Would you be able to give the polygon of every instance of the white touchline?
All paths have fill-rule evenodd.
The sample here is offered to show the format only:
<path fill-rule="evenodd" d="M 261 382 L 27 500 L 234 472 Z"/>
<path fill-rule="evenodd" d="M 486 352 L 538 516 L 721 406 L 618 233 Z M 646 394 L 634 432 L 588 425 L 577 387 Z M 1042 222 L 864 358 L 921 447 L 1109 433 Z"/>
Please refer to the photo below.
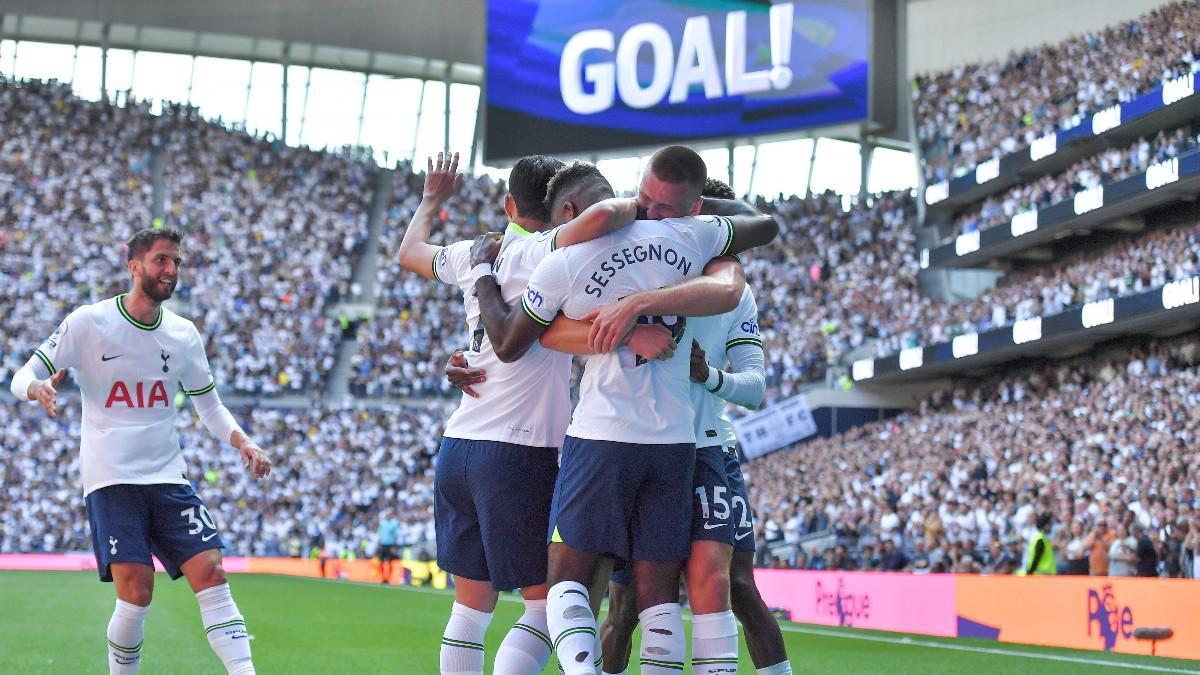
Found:
<path fill-rule="evenodd" d="M 1176 673 L 1200 673 L 1200 670 L 1191 670 L 1107 660 L 1023 651 L 1012 649 L 991 648 L 914 639 L 907 637 L 891 637 L 863 634 L 847 633 L 803 626 L 788 622 L 779 624 L 783 631 L 850 639 L 920 647 L 947 649 L 985 654 L 1040 659 L 1137 670 Z"/>

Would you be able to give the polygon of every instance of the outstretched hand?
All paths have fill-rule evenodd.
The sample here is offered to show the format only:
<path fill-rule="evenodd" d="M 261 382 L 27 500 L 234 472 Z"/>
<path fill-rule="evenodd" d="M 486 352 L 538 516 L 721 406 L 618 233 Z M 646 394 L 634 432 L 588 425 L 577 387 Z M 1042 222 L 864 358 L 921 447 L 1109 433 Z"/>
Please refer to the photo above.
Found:
<path fill-rule="evenodd" d="M 271 469 L 271 461 L 264 451 L 253 441 L 247 440 L 241 445 L 240 452 L 244 467 L 250 469 L 255 478 L 261 479 L 270 473 Z"/>
<path fill-rule="evenodd" d="M 423 193 L 423 199 L 433 200 L 442 203 L 458 192 L 463 182 L 463 175 L 458 173 L 459 153 L 455 152 L 449 157 L 445 157 L 443 152 L 438 152 L 436 164 L 432 158 L 427 158 L 427 169 Z"/>
<path fill-rule="evenodd" d="M 55 385 L 59 384 L 65 376 L 66 370 L 60 369 L 48 379 L 35 381 L 30 384 L 27 393 L 29 399 L 38 401 L 50 417 L 55 418 L 57 413 Z"/>

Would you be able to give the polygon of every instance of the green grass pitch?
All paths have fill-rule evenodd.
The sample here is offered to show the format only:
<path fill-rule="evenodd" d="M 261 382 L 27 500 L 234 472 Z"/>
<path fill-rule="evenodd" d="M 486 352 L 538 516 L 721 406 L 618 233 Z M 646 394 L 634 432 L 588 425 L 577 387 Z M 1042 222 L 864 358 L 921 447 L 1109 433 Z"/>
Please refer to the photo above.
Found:
<path fill-rule="evenodd" d="M 250 630 L 257 670 L 265 675 L 280 673 L 436 673 L 439 641 L 452 598 L 448 592 L 274 576 L 233 575 L 230 584 Z M 785 624 L 784 632 L 795 673 L 1085 673 L 1139 670 L 1154 672 L 1200 672 L 1200 662 L 1009 645 L 979 640 L 953 640 Z M 98 583 L 94 573 L 48 572 L 0 572 L 0 603 L 4 616 L 0 639 L 0 673 L 105 673 L 105 630 L 115 598 L 110 585 Z M 224 673 L 203 636 L 195 601 L 184 581 L 171 582 L 160 573 L 146 629 L 142 672 L 152 674 Z M 502 599 L 486 639 L 489 657 L 522 609 L 521 603 Z M 740 672 L 754 673 L 743 644 Z M 552 662 L 546 673 L 558 672 Z"/>

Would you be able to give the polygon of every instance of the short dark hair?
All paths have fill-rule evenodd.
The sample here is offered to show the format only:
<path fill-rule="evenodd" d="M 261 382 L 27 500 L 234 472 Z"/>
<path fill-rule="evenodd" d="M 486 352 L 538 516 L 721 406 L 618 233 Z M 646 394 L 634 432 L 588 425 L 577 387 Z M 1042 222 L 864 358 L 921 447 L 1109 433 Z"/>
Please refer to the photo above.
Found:
<path fill-rule="evenodd" d="M 537 220 L 543 223 L 549 222 L 550 218 L 549 212 L 545 205 L 546 192 L 549 181 L 564 164 L 561 160 L 543 155 L 531 155 L 520 159 L 513 167 L 509 174 L 508 189 L 514 200 L 520 216 Z"/>
<path fill-rule="evenodd" d="M 650 158 L 649 165 L 653 174 L 661 180 L 671 183 L 693 185 L 697 190 L 701 190 L 705 187 L 707 178 L 707 168 L 703 160 L 697 152 L 685 146 L 677 145 L 671 145 L 656 151 Z"/>
<path fill-rule="evenodd" d="M 715 178 L 710 177 L 706 179 L 703 191 L 702 196 L 711 198 L 726 199 L 736 199 L 737 195 L 731 186 L 725 182 Z"/>
<path fill-rule="evenodd" d="M 544 206 L 547 213 L 552 213 L 556 201 L 569 195 L 575 194 L 586 188 L 592 188 L 609 197 L 615 196 L 615 192 L 608 181 L 594 164 L 575 162 L 558 170 L 550 180 L 546 190 Z"/>
<path fill-rule="evenodd" d="M 153 245 L 156 241 L 166 239 L 180 246 L 183 236 L 179 230 L 172 228 L 164 228 L 162 229 L 144 229 L 137 232 L 126 242 L 127 261 L 131 261 L 144 255 Z"/>
<path fill-rule="evenodd" d="M 1043 512 L 1036 518 L 1036 526 L 1038 530 L 1047 531 L 1050 527 L 1053 521 L 1052 517 L 1048 512 Z"/>

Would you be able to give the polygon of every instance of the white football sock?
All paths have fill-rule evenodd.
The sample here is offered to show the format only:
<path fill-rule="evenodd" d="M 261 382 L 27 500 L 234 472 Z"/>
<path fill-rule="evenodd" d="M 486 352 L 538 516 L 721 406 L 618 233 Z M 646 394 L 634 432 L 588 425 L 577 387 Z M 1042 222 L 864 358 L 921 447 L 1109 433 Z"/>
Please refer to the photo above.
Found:
<path fill-rule="evenodd" d="M 554 585 L 549 591 L 547 602 L 547 618 L 550 632 L 560 666 L 567 675 L 595 675 L 596 665 L 597 624 L 590 607 L 587 587 L 575 581 L 565 581 Z"/>
<path fill-rule="evenodd" d="M 677 675 L 685 666 L 687 644 L 683 628 L 680 605 L 676 603 L 665 603 L 645 609 L 638 615 L 642 628 L 642 639 L 640 653 L 641 671 L 643 675 Z"/>
<path fill-rule="evenodd" d="M 451 615 L 441 640 L 440 657 L 440 671 L 442 675 L 482 675 L 484 663 L 484 636 L 492 618 L 492 613 L 479 611 L 456 602 L 452 606 Z"/>
<path fill-rule="evenodd" d="M 732 611 L 694 615 L 692 619 L 692 656 L 693 674 L 700 675 L 736 674 L 738 662 L 738 638 L 737 623 Z"/>
<path fill-rule="evenodd" d="M 229 587 L 226 583 L 203 590 L 196 594 L 206 635 L 212 649 L 224 664 L 229 675 L 253 675 L 255 671 L 252 663 L 250 643 L 244 620 L 232 597 Z"/>
<path fill-rule="evenodd" d="M 135 675 L 139 670 L 144 630 L 144 620 L 150 606 L 142 607 L 117 599 L 114 611 L 107 629 L 109 675 Z"/>
<path fill-rule="evenodd" d="M 546 599 L 525 600 L 525 612 L 505 637 L 497 652 L 493 671 L 494 675 L 539 675 L 548 662 L 552 651 L 552 644 L 548 634 L 546 614 Z"/>
<path fill-rule="evenodd" d="M 789 661 L 784 661 L 779 663 L 759 669 L 755 672 L 759 675 L 792 675 L 792 669 Z"/>

